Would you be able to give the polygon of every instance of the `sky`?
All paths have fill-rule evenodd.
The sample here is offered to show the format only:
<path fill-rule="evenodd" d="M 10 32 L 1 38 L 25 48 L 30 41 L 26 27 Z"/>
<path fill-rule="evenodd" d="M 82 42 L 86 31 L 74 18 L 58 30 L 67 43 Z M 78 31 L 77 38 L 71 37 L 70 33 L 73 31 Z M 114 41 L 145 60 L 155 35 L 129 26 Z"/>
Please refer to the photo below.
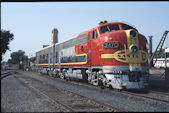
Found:
<path fill-rule="evenodd" d="M 36 52 L 42 49 L 42 45 L 51 45 L 51 33 L 54 28 L 57 28 L 59 32 L 58 37 L 60 42 L 61 42 L 79 34 L 80 33 L 95 27 L 99 25 L 97 24 L 101 21 L 107 20 L 109 22 L 123 22 L 133 26 L 138 29 L 138 31 L 149 39 L 148 36 L 153 35 L 153 51 L 154 51 L 162 36 L 165 30 L 169 30 L 169 2 L 165 1 L 161 2 L 104 2 L 93 2 L 87 1 L 89 2 L 1 2 L 1 29 L 6 30 L 10 30 L 10 32 L 14 34 L 14 40 L 12 40 L 9 46 L 11 51 L 7 51 L 5 55 L 3 55 L 3 61 L 7 61 L 10 57 L 10 54 L 19 50 L 23 50 L 28 57 L 29 57 Z M 163 48 L 169 47 L 169 33 L 164 44 Z"/>

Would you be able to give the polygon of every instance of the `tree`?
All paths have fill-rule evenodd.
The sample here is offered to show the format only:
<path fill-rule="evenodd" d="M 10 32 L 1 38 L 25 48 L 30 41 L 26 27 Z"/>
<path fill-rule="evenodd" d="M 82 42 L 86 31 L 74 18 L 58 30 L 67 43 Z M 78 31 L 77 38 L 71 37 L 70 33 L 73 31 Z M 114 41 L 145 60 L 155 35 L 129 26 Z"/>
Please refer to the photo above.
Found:
<path fill-rule="evenodd" d="M 1 36 L 0 41 L 1 45 L 0 43 L 1 47 L 0 52 L 0 63 L 2 60 L 2 55 L 6 53 L 7 50 L 9 50 L 9 42 L 12 41 L 14 36 L 12 32 L 11 34 L 10 31 L 2 30 L 1 31 Z"/>
<path fill-rule="evenodd" d="M 10 65 L 13 64 L 11 59 L 8 59 L 7 63 Z"/>
<path fill-rule="evenodd" d="M 8 63 L 17 64 L 22 64 L 27 65 L 28 61 L 28 56 L 26 56 L 24 51 L 20 50 L 19 50 L 16 52 L 11 53 L 10 57 L 11 55 L 11 59 L 8 60 Z"/>
<path fill-rule="evenodd" d="M 10 31 L 2 30 L 1 31 L 1 54 L 6 54 L 4 53 L 8 50 L 10 50 L 9 47 L 9 42 L 12 41 L 14 36 L 12 32 L 11 34 Z"/>

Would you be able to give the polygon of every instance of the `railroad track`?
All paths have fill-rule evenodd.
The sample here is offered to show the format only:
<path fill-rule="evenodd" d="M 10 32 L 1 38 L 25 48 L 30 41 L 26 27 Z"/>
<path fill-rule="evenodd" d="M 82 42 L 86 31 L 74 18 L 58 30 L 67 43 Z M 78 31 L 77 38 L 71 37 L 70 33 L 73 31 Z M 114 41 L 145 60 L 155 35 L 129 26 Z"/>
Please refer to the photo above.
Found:
<path fill-rule="evenodd" d="M 111 92 L 115 92 L 120 93 L 125 95 L 128 94 L 131 96 L 132 95 L 138 97 L 140 97 L 146 99 L 151 99 L 151 100 L 160 102 L 169 104 L 169 98 L 169 94 L 157 92 L 151 91 L 150 90 L 148 94 L 147 92 L 147 97 L 146 94 L 140 94 L 127 91 L 123 91 L 119 92 L 118 90 L 113 90 L 108 88 L 104 88 L 105 91 Z M 91 85 L 90 84 L 82 83 L 71 81 L 70 82 L 71 84 L 75 84 L 89 87 L 97 89 L 102 89 L 100 87 Z M 168 100 L 160 99 L 156 97 L 155 98 L 150 96 L 152 95 L 150 94 L 155 94 L 155 95 L 163 97 L 161 96 L 163 96 L 168 98 Z M 62 80 L 62 81 L 66 82 L 63 80 Z"/>
<path fill-rule="evenodd" d="M 1 73 L 1 81 L 4 77 L 5 78 L 13 74 L 13 73 L 17 73 L 14 71 L 8 71 L 10 70 L 6 71 L 5 73 Z"/>
<path fill-rule="evenodd" d="M 148 95 L 142 94 L 140 94 L 127 91 L 123 91 L 119 92 L 118 90 L 113 90 L 108 88 L 104 88 L 105 91 L 112 92 L 112 91 L 115 92 L 126 95 L 133 96 L 145 99 L 149 99 L 150 100 L 159 102 L 167 104 L 169 104 L 169 99 L 168 100 L 160 99 L 156 97 L 158 96 L 162 96 L 160 97 L 165 96 L 167 97 L 168 95 L 168 99 L 169 98 L 169 94 L 163 93 L 152 91 L 150 89 L 149 93 L 146 94 Z M 84 86 L 97 89 L 102 89 L 100 87 L 91 85 L 86 83 L 79 82 L 73 81 L 69 81 L 69 83 L 73 84 L 78 85 Z M 49 76 L 38 74 L 41 76 L 45 76 L 43 77 L 49 78 L 56 79 L 63 82 L 68 82 L 64 80 L 63 79 L 55 78 Z M 151 97 L 151 93 L 152 94 L 158 95 L 155 97 L 156 96 L 152 97 Z"/>
<path fill-rule="evenodd" d="M 57 106 L 61 107 L 67 112 L 72 112 L 73 110 L 72 109 L 68 107 L 63 104 L 62 104 L 53 98 L 49 96 L 45 93 L 42 91 L 31 85 L 25 80 L 22 78 L 20 78 L 16 76 L 13 76 L 20 81 L 21 83 L 22 81 L 22 84 L 34 90 L 35 91 L 39 94 L 43 96 L 49 100 L 51 102 L 52 102 Z"/>
<path fill-rule="evenodd" d="M 70 112 L 77 111 L 110 111 L 121 112 L 123 111 L 119 109 L 107 104 L 102 103 L 91 98 L 86 97 L 70 91 L 60 88 L 57 87 L 47 83 L 43 81 L 38 80 L 34 78 L 26 76 L 15 76 L 15 78 L 16 78 L 29 87 L 33 89 L 40 94 L 44 96 L 54 103 L 58 105 L 63 107 L 65 110 Z M 68 101 L 64 100 L 67 98 Z M 54 95 L 56 96 L 51 96 Z"/>
<path fill-rule="evenodd" d="M 155 98 L 153 97 L 140 94 L 130 92 L 126 91 L 122 91 L 122 93 L 127 94 L 134 96 L 139 97 L 146 99 L 153 100 L 151 101 L 156 101 L 162 103 L 169 104 L 169 100 L 164 100 L 157 98 Z"/>
<path fill-rule="evenodd" d="M 155 94 L 163 96 L 168 96 L 169 98 L 169 93 L 165 93 L 154 91 L 150 90 L 149 92 Z"/>
<path fill-rule="evenodd" d="M 160 102 L 169 104 L 169 94 L 165 93 L 158 92 L 152 91 L 150 89 L 149 93 L 145 94 L 141 94 L 140 92 L 140 94 L 127 91 L 123 91 L 119 92 L 118 90 L 113 90 L 108 88 L 104 88 L 105 91 L 111 92 L 115 92 L 120 93 L 126 95 L 126 94 L 131 95 L 138 97 L 140 97 L 146 99 L 151 99 L 151 100 Z M 70 83 L 74 84 L 81 85 L 93 88 L 100 89 L 101 89 L 101 88 L 97 86 L 93 86 L 88 84 L 82 83 L 71 81 Z M 166 97 L 168 98 L 168 100 L 160 99 L 156 97 L 151 97 L 151 94 L 153 94 L 157 96 Z"/>

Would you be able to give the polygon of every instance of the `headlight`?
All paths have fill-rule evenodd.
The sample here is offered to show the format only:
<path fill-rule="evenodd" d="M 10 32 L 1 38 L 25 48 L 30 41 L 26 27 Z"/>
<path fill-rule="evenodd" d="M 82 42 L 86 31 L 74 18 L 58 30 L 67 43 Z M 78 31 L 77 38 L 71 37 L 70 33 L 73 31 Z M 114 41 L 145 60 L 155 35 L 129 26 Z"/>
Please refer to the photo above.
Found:
<path fill-rule="evenodd" d="M 136 31 L 132 30 L 130 32 L 130 37 L 132 38 L 136 37 Z"/>
<path fill-rule="evenodd" d="M 138 50 L 137 46 L 132 46 L 131 48 L 131 52 L 134 53 L 136 53 Z"/>

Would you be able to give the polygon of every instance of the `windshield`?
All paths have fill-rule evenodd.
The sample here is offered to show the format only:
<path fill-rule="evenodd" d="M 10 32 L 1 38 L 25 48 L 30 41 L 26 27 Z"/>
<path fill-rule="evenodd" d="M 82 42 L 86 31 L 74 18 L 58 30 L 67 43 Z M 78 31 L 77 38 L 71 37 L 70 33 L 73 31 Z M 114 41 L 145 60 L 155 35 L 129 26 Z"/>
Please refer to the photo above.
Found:
<path fill-rule="evenodd" d="M 112 25 L 108 25 L 101 27 L 101 32 L 103 33 L 108 32 L 114 30 L 119 30 L 119 25 L 118 24 L 114 24 Z"/>
<path fill-rule="evenodd" d="M 138 33 L 138 30 L 130 26 L 123 24 L 122 23 L 123 30 L 133 29 L 137 31 Z"/>

